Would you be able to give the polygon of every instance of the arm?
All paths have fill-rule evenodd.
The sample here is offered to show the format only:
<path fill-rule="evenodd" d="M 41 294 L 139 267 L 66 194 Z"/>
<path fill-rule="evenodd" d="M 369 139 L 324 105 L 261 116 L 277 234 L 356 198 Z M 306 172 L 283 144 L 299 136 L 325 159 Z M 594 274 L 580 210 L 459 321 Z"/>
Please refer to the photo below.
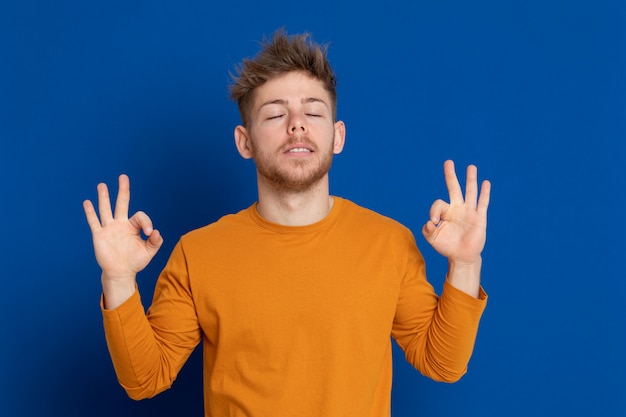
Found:
<path fill-rule="evenodd" d="M 405 263 L 402 269 L 403 278 L 400 290 L 393 324 L 392 335 L 404 352 L 407 361 L 424 375 L 436 381 L 454 382 L 460 379 L 466 372 L 468 363 L 472 355 L 480 318 L 486 305 L 486 295 L 481 292 L 480 297 L 476 298 L 456 288 L 447 281 L 439 298 L 431 284 L 427 281 L 424 261 L 412 239 L 400 253 L 405 253 Z"/>
<path fill-rule="evenodd" d="M 156 284 L 154 295 L 151 305 L 146 315 L 139 295 L 136 291 L 130 299 L 114 310 L 103 310 L 103 317 L 106 339 L 110 354 L 119 382 L 131 398 L 138 399 L 149 398 L 171 387 L 180 370 L 201 339 L 201 333 L 192 295 L 183 244 L 179 242 L 174 249 Z"/>
<path fill-rule="evenodd" d="M 393 335 L 405 353 L 407 360 L 423 374 L 437 381 L 455 382 L 464 374 L 472 353 L 480 319 L 486 305 L 486 295 L 480 287 L 481 254 L 486 238 L 486 216 L 491 184 L 486 180 L 478 197 L 477 172 L 476 167 L 470 166 L 467 171 L 466 197 L 464 198 L 451 160 L 444 163 L 444 173 L 450 196 L 450 204 L 438 199 L 432 206 L 429 220 L 423 228 L 423 233 L 428 242 L 440 253 L 448 258 L 449 265 L 448 276 L 441 297 L 437 297 L 426 280 L 423 260 L 412 243 L 406 268 L 406 276 L 403 282 L 394 322 Z"/>
<path fill-rule="evenodd" d="M 454 169 L 453 161 L 445 161 L 444 166 L 444 174 L 450 198 L 450 204 L 438 199 L 431 207 L 430 220 L 423 226 L 423 235 L 436 251 L 448 258 L 448 282 L 456 288 L 474 297 L 478 297 L 480 289 L 480 274 L 482 262 L 481 253 L 484 247 L 486 238 L 487 210 L 489 203 L 491 185 L 489 181 L 484 181 L 478 196 L 477 170 L 475 166 L 471 165 L 467 168 L 466 187 L 466 196 L 464 197 Z"/>
<path fill-rule="evenodd" d="M 106 339 L 109 350 L 118 379 L 131 398 L 138 399 L 150 397 L 170 387 L 184 363 L 200 340 L 199 326 L 189 288 L 187 270 L 181 246 L 177 246 L 158 281 L 152 306 L 146 315 L 136 288 L 136 274 L 147 266 L 164 241 L 158 231 L 153 229 L 152 222 L 145 213 L 139 212 L 128 219 L 128 209 L 130 197 L 129 179 L 125 174 L 119 177 L 119 190 L 114 214 L 111 209 L 108 188 L 104 183 L 98 185 L 99 220 L 91 201 L 84 201 L 84 209 L 92 234 L 96 258 L 102 270 L 102 309 Z M 142 239 L 140 231 L 146 235 L 147 239 Z"/>

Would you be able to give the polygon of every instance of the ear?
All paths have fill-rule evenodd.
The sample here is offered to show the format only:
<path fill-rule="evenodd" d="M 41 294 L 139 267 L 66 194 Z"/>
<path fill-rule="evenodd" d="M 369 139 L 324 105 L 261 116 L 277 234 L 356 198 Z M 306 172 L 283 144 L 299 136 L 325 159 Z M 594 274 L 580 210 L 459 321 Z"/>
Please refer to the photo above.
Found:
<path fill-rule="evenodd" d="M 342 152 L 345 142 L 346 130 L 345 125 L 343 121 L 337 121 L 334 128 L 335 132 L 333 150 L 334 154 L 338 154 Z"/>
<path fill-rule="evenodd" d="M 234 135 L 235 143 L 238 151 L 244 159 L 252 159 L 253 155 L 251 148 L 249 145 L 249 135 L 247 129 L 243 126 L 239 125 L 235 128 Z"/>

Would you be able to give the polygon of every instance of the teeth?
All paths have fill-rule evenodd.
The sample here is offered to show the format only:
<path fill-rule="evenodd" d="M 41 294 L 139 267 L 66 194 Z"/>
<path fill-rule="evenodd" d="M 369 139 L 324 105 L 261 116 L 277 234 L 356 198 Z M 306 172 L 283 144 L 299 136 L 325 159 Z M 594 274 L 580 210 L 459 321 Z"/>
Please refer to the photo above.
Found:
<path fill-rule="evenodd" d="M 310 152 L 310 150 L 306 148 L 294 148 L 289 150 L 290 153 L 305 152 Z"/>

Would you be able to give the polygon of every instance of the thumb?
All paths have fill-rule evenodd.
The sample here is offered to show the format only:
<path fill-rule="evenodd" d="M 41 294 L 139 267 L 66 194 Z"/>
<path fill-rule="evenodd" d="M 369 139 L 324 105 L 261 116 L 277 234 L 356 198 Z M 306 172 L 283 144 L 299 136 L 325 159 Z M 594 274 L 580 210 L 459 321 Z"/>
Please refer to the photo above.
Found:
<path fill-rule="evenodd" d="M 431 245 L 434 240 L 436 231 L 437 231 L 437 228 L 434 222 L 430 220 L 423 226 L 422 231 L 422 233 L 425 238 Z"/>
<path fill-rule="evenodd" d="M 155 229 L 152 232 L 148 237 L 146 244 L 147 249 L 153 254 L 155 254 L 159 250 L 165 240 L 163 238 L 159 231 Z"/>

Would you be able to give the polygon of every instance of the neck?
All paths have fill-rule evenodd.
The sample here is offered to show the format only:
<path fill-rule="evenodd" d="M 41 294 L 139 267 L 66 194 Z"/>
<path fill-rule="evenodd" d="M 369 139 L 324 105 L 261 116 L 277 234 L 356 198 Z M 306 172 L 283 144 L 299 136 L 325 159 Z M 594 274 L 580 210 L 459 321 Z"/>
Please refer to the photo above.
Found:
<path fill-rule="evenodd" d="M 329 213 L 333 206 L 334 199 L 329 195 L 328 181 L 328 177 L 326 176 L 305 191 L 290 191 L 277 189 L 266 183 L 260 180 L 258 181 L 259 199 L 257 210 L 262 217 L 271 222 L 287 226 L 301 226 L 313 224 L 325 218 Z"/>

